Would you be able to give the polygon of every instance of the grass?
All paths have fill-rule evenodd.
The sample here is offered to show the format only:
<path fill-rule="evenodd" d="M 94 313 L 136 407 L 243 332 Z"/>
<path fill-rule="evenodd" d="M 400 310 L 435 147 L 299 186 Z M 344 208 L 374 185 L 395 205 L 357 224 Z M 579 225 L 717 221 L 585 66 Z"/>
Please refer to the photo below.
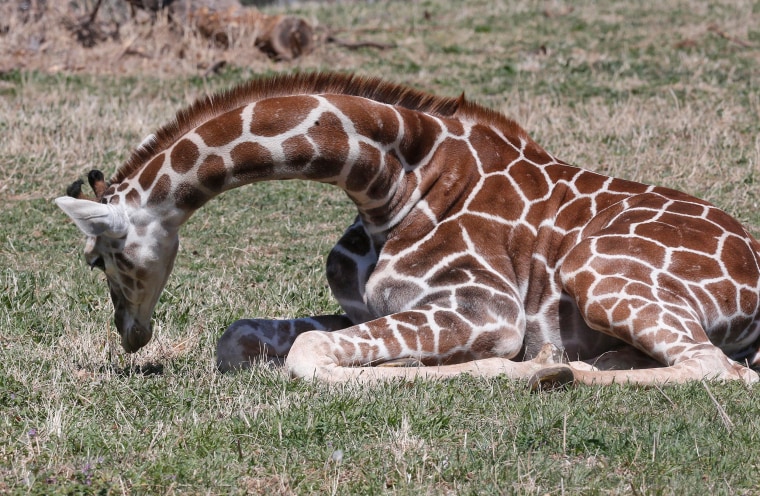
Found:
<path fill-rule="evenodd" d="M 381 384 L 371 388 L 291 382 L 267 366 L 223 376 L 213 370 L 214 342 L 229 323 L 240 317 L 287 317 L 338 311 L 324 280 L 324 256 L 354 215 L 341 192 L 316 184 L 295 182 L 262 184 L 226 193 L 202 209 L 183 230 L 180 256 L 156 312 L 156 339 L 135 356 L 122 355 L 114 335 L 111 304 L 101 274 L 88 271 L 81 258 L 82 238 L 50 201 L 93 165 L 111 173 L 141 139 L 198 95 L 229 86 L 255 74 L 284 70 L 334 69 L 382 76 L 442 94 L 467 96 L 515 117 L 549 151 L 573 163 L 619 176 L 676 187 L 714 201 L 760 235 L 760 72 L 760 12 L 754 2 L 667 1 L 645 6 L 614 2 L 453 2 L 424 0 L 408 2 L 298 4 L 290 11 L 344 39 L 396 43 L 396 49 L 351 51 L 323 43 L 311 56 L 287 64 L 239 57 L 220 75 L 206 80 L 187 62 L 155 72 L 127 64 L 49 73 L 42 59 L 0 77 L 0 493 L 23 494 L 217 493 L 342 494 L 760 494 L 758 388 L 734 384 L 696 383 L 659 389 L 581 387 L 549 394 L 530 394 L 523 385 L 502 379 Z M 97 48 L 71 57 L 103 62 Z M 0 53 L 5 42 L 24 33 L 0 34 Z M 206 49 L 209 60 L 223 55 Z"/>

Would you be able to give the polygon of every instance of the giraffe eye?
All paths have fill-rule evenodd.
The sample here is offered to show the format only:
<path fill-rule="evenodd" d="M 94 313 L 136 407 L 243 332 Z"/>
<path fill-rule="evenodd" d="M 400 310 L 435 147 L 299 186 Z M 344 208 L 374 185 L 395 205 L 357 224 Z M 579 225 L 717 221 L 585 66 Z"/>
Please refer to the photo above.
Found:
<path fill-rule="evenodd" d="M 97 257 L 95 258 L 89 262 L 89 265 L 91 269 L 95 268 L 99 268 L 101 270 L 105 271 L 105 266 L 104 259 L 101 257 Z"/>

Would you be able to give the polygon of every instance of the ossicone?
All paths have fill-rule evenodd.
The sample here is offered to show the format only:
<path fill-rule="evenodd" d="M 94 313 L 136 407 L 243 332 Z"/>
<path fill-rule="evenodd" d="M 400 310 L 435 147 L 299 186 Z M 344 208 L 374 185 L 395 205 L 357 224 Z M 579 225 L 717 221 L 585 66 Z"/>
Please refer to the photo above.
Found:
<path fill-rule="evenodd" d="M 102 172 L 96 169 L 92 169 L 87 176 L 88 182 L 95 195 L 94 197 L 88 197 L 82 190 L 83 180 L 78 179 L 71 184 L 66 191 L 67 196 L 83 200 L 100 201 L 100 200 L 109 186 L 105 180 Z"/>
<path fill-rule="evenodd" d="M 102 197 L 108 187 L 108 185 L 104 179 L 103 173 L 99 170 L 93 169 L 88 174 L 88 182 L 93 191 L 98 199 Z"/>

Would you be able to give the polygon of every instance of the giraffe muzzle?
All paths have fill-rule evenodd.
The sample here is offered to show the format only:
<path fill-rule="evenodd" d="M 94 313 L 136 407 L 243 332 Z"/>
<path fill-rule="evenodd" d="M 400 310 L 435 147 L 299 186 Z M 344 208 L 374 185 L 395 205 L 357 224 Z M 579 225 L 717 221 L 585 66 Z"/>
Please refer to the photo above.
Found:
<path fill-rule="evenodd" d="M 136 352 L 150 341 L 152 337 L 152 329 L 150 325 L 146 326 L 136 323 L 125 329 L 116 328 L 121 336 L 121 344 L 126 353 L 132 353 Z"/>

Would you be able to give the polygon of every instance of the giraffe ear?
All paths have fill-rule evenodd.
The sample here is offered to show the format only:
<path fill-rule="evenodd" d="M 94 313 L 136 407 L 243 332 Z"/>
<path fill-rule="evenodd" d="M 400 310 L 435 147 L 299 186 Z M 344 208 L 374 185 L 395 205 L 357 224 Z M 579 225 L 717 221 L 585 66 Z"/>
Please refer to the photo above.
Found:
<path fill-rule="evenodd" d="M 129 225 L 129 220 L 122 206 L 107 204 L 64 196 L 55 199 L 55 203 L 64 211 L 87 236 L 97 236 L 104 235 L 108 237 L 120 237 L 127 233 Z"/>

